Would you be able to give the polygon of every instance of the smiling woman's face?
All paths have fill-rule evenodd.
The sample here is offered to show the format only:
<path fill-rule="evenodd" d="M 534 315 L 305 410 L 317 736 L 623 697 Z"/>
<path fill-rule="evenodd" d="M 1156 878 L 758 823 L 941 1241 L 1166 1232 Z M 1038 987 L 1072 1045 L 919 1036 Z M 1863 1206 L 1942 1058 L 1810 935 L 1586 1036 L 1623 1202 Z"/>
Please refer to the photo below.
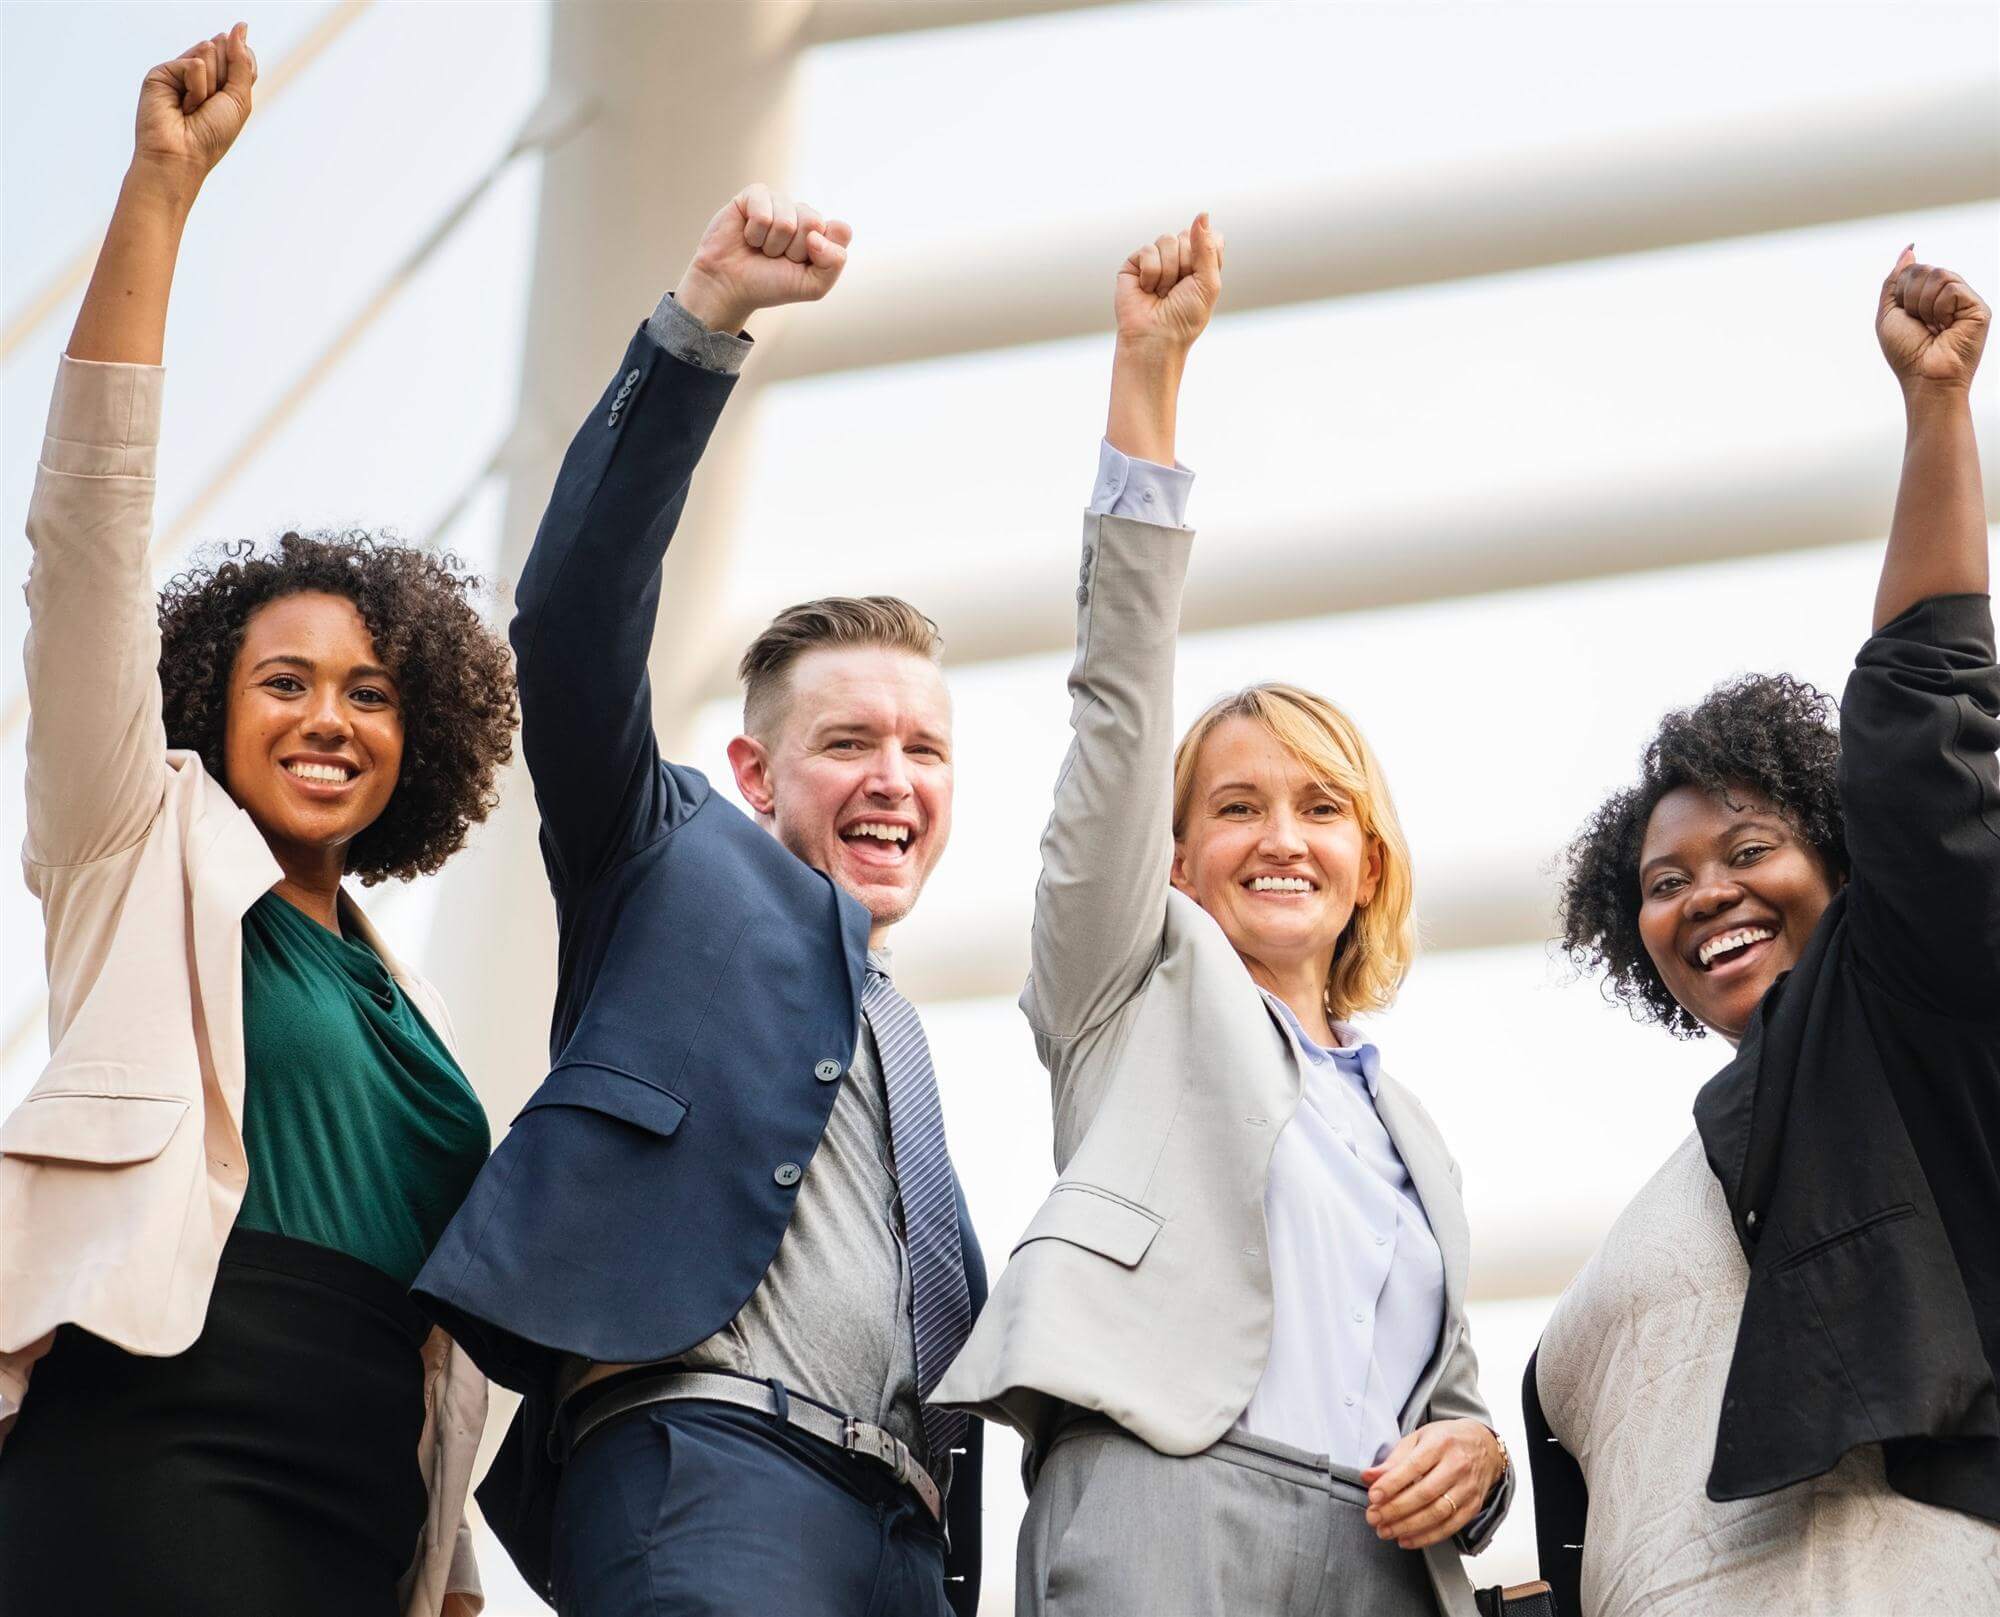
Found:
<path fill-rule="evenodd" d="M 1275 973 L 1308 961 L 1323 975 L 1356 908 L 1372 899 L 1381 875 L 1381 849 L 1361 828 L 1346 797 L 1324 786 L 1260 723 L 1240 715 L 1220 721 L 1201 743 L 1194 788 L 1171 867 L 1173 884 L 1213 916 L 1246 963 Z"/>
<path fill-rule="evenodd" d="M 1733 1043 L 1740 1038 L 1761 998 L 1778 976 L 1793 967 L 1836 889 L 1822 857 L 1771 804 L 1746 789 L 1721 793 L 1684 785 L 1663 796 L 1650 815 L 1640 851 L 1640 933 L 1646 949 L 1668 990 L 1687 1012 Z"/>
<path fill-rule="evenodd" d="M 225 785 L 284 861 L 344 860 L 346 847 L 383 813 L 396 787 L 403 753 L 404 725 L 397 685 L 379 662 L 373 640 L 355 604 L 343 596 L 303 591 L 270 601 L 249 617 L 231 675 L 225 734 Z"/>

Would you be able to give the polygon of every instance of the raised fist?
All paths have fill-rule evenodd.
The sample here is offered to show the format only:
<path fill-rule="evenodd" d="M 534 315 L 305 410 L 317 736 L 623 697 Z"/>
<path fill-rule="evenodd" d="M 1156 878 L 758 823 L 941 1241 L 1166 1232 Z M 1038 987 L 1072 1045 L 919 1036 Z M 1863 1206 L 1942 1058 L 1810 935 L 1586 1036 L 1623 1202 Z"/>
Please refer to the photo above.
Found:
<path fill-rule="evenodd" d="M 1210 229 L 1207 213 L 1197 215 L 1188 229 L 1163 236 L 1133 252 L 1118 272 L 1114 306 L 1120 342 L 1155 342 L 1183 350 L 1191 345 L 1207 325 L 1221 294 L 1224 241 L 1221 234 Z"/>
<path fill-rule="evenodd" d="M 197 184 L 224 157 L 252 111 L 252 88 L 257 76 L 257 61 L 247 41 L 247 24 L 239 22 L 228 32 L 193 45 L 179 57 L 153 68 L 143 81 L 136 122 L 134 160 L 185 169 Z"/>
<path fill-rule="evenodd" d="M 1964 387 L 1970 383 L 1978 363 L 1990 321 L 1990 309 L 1953 271 L 1916 263 L 1913 248 L 1906 248 L 1882 288 L 1876 324 L 1877 336 L 1889 365 L 1906 388 L 1923 382 Z"/>
<path fill-rule="evenodd" d="M 735 332 L 759 309 L 822 298 L 833 286 L 845 265 L 853 231 L 841 220 L 824 218 L 814 207 L 753 183 L 724 206 L 709 222 L 675 295 L 685 308 L 710 329 Z"/>

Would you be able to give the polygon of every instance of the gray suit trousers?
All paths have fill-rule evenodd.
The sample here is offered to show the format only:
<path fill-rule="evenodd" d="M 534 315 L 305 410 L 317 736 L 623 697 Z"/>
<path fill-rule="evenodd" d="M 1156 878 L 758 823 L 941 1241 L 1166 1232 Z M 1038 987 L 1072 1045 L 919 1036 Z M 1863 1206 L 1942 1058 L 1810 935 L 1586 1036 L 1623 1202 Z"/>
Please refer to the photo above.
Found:
<path fill-rule="evenodd" d="M 1436 1617 L 1437 1609 L 1423 1555 L 1380 1540 L 1365 1521 L 1366 1493 L 1355 1471 L 1262 1438 L 1227 1437 L 1193 1457 L 1164 1456 L 1106 1419 L 1078 1419 L 1057 1435 L 1036 1477 L 1018 1548 L 1016 1617 Z"/>

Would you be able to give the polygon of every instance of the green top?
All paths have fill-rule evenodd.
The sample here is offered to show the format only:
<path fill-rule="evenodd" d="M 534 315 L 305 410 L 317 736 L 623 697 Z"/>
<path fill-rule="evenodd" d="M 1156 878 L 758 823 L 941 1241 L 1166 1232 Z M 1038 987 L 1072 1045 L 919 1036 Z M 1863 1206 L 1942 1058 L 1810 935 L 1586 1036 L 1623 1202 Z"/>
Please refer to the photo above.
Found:
<path fill-rule="evenodd" d="M 350 1254 L 409 1286 L 486 1159 L 491 1142 L 484 1109 L 452 1057 L 367 944 L 331 932 L 271 891 L 244 915 L 242 934 L 243 1010 L 246 1070 L 243 1126 L 250 1174 L 238 1225 L 303 1240 Z"/>

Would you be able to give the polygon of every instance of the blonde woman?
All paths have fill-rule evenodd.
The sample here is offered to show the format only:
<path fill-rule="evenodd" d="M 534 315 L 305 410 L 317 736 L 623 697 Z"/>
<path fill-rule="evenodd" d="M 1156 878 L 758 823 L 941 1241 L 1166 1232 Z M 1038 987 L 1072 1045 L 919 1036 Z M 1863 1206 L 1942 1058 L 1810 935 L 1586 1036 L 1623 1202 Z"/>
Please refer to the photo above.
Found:
<path fill-rule="evenodd" d="M 1084 529 L 1071 746 L 1045 837 L 1025 1009 L 1053 1083 L 1058 1183 L 1021 1240 L 967 1346 L 933 1397 L 1016 1427 L 1027 1438 L 1031 1498 L 1018 1551 L 1017 1612 L 1099 1616 L 1230 1611 L 1383 1617 L 1474 1611 L 1460 1556 L 1484 1545 L 1511 1498 L 1511 1473 L 1480 1398 L 1465 1314 L 1468 1237 L 1456 1169 L 1433 1123 L 1346 1018 L 1389 1004 L 1412 957 L 1410 862 L 1380 765 L 1352 723 L 1326 700 L 1286 685 L 1256 686 L 1214 704 L 1174 751 L 1170 730 L 1175 633 L 1192 536 L 1179 522 L 1190 477 L 1174 463 L 1173 421 L 1181 370 L 1221 291 L 1222 244 L 1203 218 L 1130 256 L 1117 279 L 1118 341 L 1101 475 Z"/>

